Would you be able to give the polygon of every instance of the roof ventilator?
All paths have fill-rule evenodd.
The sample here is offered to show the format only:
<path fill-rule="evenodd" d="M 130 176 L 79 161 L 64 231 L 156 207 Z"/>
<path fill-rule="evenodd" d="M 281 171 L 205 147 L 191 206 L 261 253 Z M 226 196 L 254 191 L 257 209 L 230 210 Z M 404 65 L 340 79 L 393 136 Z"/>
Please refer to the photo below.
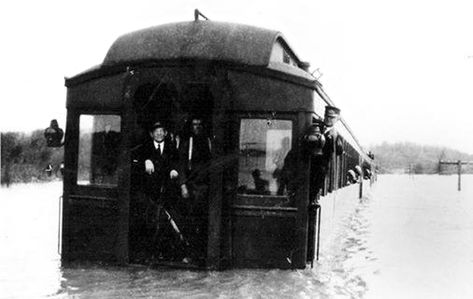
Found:
<path fill-rule="evenodd" d="M 203 17 L 205 20 L 209 20 L 206 16 L 201 13 L 198 9 L 195 9 L 194 14 L 195 21 L 198 21 L 199 20 L 199 16 Z"/>

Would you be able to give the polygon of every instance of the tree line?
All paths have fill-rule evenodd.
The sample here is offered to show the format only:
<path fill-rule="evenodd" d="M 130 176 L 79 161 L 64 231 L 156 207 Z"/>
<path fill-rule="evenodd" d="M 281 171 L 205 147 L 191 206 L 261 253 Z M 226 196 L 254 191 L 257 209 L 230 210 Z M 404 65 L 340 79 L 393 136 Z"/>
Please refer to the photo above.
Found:
<path fill-rule="evenodd" d="M 64 157 L 63 148 L 50 148 L 46 146 L 46 142 L 43 130 L 36 130 L 30 133 L 25 133 L 11 132 L 1 133 L 1 184 L 8 185 L 12 183 L 27 182 L 44 181 L 53 180 L 61 176 L 59 169 Z M 50 169 L 47 165 L 51 165 Z"/>
<path fill-rule="evenodd" d="M 1 184 L 6 184 L 24 182 L 47 181 L 62 177 L 59 170 L 64 157 L 63 147 L 59 148 L 47 148 L 43 130 L 35 130 L 31 134 L 14 132 L 1 133 Z M 370 151 L 374 153 L 379 173 L 406 173 L 429 174 L 439 173 L 444 174 L 453 173 L 457 171 L 455 166 L 445 166 L 439 167 L 439 160 L 454 160 L 473 161 L 473 156 L 453 149 L 443 147 L 422 145 L 408 142 L 389 143 L 384 141 L 381 145 L 370 146 Z M 462 166 L 464 173 L 473 173 L 473 166 Z M 45 171 L 51 165 L 51 171 Z"/>
<path fill-rule="evenodd" d="M 369 149 L 375 154 L 375 161 L 378 166 L 379 173 L 404 173 L 427 174 L 433 174 L 438 173 L 443 174 L 456 173 L 457 170 L 455 166 L 445 166 L 439 167 L 439 160 L 452 160 L 473 161 L 473 155 L 467 154 L 450 148 L 435 146 L 429 146 L 408 142 L 404 142 L 392 143 L 384 142 L 381 144 L 373 146 Z M 463 173 L 473 173 L 473 167 L 468 167 L 462 166 Z"/>

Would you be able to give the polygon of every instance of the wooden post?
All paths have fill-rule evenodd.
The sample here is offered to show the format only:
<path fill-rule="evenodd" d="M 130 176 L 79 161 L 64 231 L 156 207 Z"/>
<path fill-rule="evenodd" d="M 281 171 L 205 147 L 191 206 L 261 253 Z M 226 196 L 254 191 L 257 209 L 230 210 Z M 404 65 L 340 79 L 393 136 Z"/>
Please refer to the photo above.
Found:
<path fill-rule="evenodd" d="M 359 199 L 362 199 L 363 195 L 363 174 L 362 161 L 361 158 L 359 161 L 359 165 L 361 169 L 361 174 L 359 176 Z"/>
<path fill-rule="evenodd" d="M 338 165 L 339 165 L 338 161 L 338 157 L 336 153 L 336 137 L 334 137 L 334 144 L 332 158 L 333 163 L 332 166 L 333 166 L 332 169 L 333 170 L 332 175 L 333 175 L 331 179 L 332 179 L 332 191 L 336 191 L 339 188 L 338 183 L 338 178 L 339 172 Z"/>
<path fill-rule="evenodd" d="M 360 176 L 359 189 L 359 199 L 362 199 L 363 195 L 363 180 L 362 176 Z"/>
<path fill-rule="evenodd" d="M 461 164 L 462 164 L 460 160 L 458 160 L 457 164 L 458 162 L 458 191 L 461 191 Z"/>
<path fill-rule="evenodd" d="M 461 191 L 461 180 L 462 164 L 473 164 L 473 161 L 463 161 L 459 160 L 455 161 L 444 161 L 440 160 L 439 163 L 439 172 L 440 174 L 441 166 L 442 164 L 449 165 L 457 165 L 458 179 L 458 191 Z"/>

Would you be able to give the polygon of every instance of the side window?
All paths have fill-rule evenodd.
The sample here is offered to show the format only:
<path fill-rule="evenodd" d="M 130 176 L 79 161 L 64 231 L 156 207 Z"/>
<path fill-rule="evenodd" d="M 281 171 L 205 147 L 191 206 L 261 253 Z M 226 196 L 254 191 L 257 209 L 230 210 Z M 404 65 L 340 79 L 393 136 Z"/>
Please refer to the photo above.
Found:
<path fill-rule="evenodd" d="M 118 181 L 117 170 L 121 133 L 121 117 L 117 115 L 81 115 L 79 121 L 79 131 L 78 170 L 77 185 L 90 185 L 117 186 Z"/>
<path fill-rule="evenodd" d="M 295 155 L 291 152 L 292 142 L 292 121 L 287 120 L 245 119 L 241 119 L 240 125 L 239 148 L 238 194 L 276 195 L 288 195 L 289 181 L 293 175 L 293 168 L 296 164 L 289 161 Z"/>

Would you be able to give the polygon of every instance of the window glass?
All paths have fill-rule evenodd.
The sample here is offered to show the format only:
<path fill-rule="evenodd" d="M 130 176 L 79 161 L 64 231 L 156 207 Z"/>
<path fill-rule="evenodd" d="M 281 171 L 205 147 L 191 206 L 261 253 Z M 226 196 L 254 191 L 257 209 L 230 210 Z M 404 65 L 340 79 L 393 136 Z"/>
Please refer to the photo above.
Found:
<path fill-rule="evenodd" d="M 80 115 L 80 123 L 78 159 L 78 172 L 77 183 L 80 185 L 93 185 L 116 186 L 118 181 L 117 170 L 121 133 L 121 117 L 116 115 Z"/>
<path fill-rule="evenodd" d="M 288 195 L 288 182 L 293 175 L 291 167 L 295 167 L 294 161 L 290 161 L 295 155 L 291 152 L 292 142 L 292 121 L 284 120 L 248 119 L 242 119 L 240 124 L 239 157 L 238 194 L 245 194 L 274 195 Z"/>
<path fill-rule="evenodd" d="M 271 54 L 270 59 L 271 62 L 280 62 L 285 63 L 291 65 L 295 67 L 298 67 L 297 60 L 296 62 L 297 58 L 293 55 L 291 55 L 289 50 L 288 50 L 279 40 L 274 43 Z"/>

